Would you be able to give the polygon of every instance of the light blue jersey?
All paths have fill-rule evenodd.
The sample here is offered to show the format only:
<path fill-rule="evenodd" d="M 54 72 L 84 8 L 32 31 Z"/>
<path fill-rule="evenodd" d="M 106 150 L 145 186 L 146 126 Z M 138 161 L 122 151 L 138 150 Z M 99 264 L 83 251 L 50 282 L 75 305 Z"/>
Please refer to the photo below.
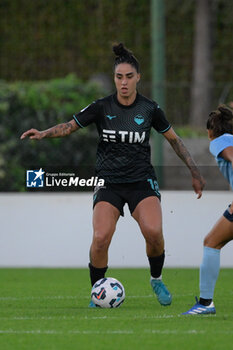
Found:
<path fill-rule="evenodd" d="M 214 156 L 219 167 L 221 172 L 228 181 L 232 189 L 233 189 L 233 170 L 231 162 L 228 161 L 219 156 L 222 151 L 226 148 L 230 146 L 232 146 L 233 148 L 233 135 L 231 134 L 226 133 L 216 138 L 210 142 L 210 148 L 209 146 L 210 151 Z"/>

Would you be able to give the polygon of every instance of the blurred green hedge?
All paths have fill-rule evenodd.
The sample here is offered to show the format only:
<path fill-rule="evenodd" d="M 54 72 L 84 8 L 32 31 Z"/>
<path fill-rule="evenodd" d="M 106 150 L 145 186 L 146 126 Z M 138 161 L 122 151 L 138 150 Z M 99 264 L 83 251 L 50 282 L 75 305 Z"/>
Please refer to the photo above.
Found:
<path fill-rule="evenodd" d="M 88 171 L 89 167 L 93 167 L 95 159 L 97 136 L 94 125 L 74 133 L 67 137 L 56 139 L 45 139 L 38 141 L 26 139 L 20 141 L 20 137 L 23 132 L 31 128 L 35 128 L 39 130 L 44 130 L 54 125 L 71 120 L 73 114 L 78 112 L 93 101 L 102 96 L 103 92 L 100 87 L 91 83 L 85 83 L 77 78 L 75 75 L 69 75 L 62 79 L 54 79 L 46 81 L 34 82 L 25 82 L 7 83 L 3 81 L 0 82 L 0 117 L 1 122 L 0 129 L 0 191 L 25 191 L 25 185 L 26 177 L 25 173 L 27 169 L 35 169 L 42 167 L 49 169 L 72 170 L 76 168 L 82 167 L 82 174 Z"/>
<path fill-rule="evenodd" d="M 150 21 L 151 11 L 150 7 L 151 1 L 135 0 L 39 0 L 35 1 L 21 0 L 0 0 L 0 29 L 1 43 L 0 66 L 0 79 L 11 81 L 20 80 L 45 80 L 65 76 L 70 73 L 74 73 L 84 80 L 90 79 L 94 74 L 104 73 L 112 80 L 112 66 L 114 56 L 111 49 L 112 42 L 122 41 L 134 52 L 140 63 L 142 74 L 142 81 L 140 85 L 140 92 L 150 97 L 151 91 L 151 34 Z M 169 121 L 181 125 L 188 123 L 190 110 L 190 89 L 192 78 L 194 38 L 194 16 L 196 0 L 164 0 L 165 5 L 166 37 L 166 108 Z M 232 84 L 233 68 L 233 54 L 232 35 L 233 31 L 232 10 L 232 0 L 215 0 L 211 1 L 213 8 L 212 22 L 213 32 L 213 56 L 211 60 L 213 64 L 213 109 L 218 104 L 221 96 L 226 94 L 226 101 L 233 100 L 233 88 Z"/>

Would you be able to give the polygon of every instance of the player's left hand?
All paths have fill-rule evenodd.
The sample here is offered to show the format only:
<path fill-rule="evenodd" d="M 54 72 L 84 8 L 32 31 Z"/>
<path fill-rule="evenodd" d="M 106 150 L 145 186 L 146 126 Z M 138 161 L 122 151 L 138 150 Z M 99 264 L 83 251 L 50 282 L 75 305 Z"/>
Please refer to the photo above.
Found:
<path fill-rule="evenodd" d="M 200 177 L 196 178 L 198 177 L 192 177 L 192 186 L 195 192 L 198 196 L 197 195 L 197 199 L 201 198 L 203 189 L 204 189 L 205 183 L 205 181 L 203 177 L 201 175 Z"/>

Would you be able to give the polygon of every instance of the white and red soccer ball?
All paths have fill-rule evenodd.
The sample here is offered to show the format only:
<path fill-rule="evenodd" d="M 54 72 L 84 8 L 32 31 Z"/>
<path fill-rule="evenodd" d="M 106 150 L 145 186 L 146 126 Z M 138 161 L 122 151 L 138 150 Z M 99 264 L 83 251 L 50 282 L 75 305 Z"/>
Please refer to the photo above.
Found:
<path fill-rule="evenodd" d="M 124 302 L 125 296 L 125 291 L 123 285 L 117 279 L 108 277 L 109 278 L 103 278 L 97 281 L 93 286 L 91 292 L 91 299 L 94 304 L 98 307 L 103 308 L 114 308 L 118 307 Z"/>

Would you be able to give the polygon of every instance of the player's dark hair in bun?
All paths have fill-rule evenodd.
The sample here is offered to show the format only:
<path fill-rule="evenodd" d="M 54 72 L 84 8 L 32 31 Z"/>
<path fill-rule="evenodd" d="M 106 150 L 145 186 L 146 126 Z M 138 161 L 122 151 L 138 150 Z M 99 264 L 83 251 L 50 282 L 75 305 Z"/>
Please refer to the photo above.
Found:
<path fill-rule="evenodd" d="M 207 129 L 209 129 L 213 131 L 213 135 L 214 137 L 218 137 L 225 133 L 228 133 L 233 134 L 233 110 L 225 105 L 220 105 L 217 109 L 217 110 L 211 112 L 207 121 Z"/>
<path fill-rule="evenodd" d="M 118 43 L 120 44 L 115 44 L 112 49 L 116 56 L 114 64 L 114 71 L 116 67 L 116 66 L 122 63 L 126 63 L 131 64 L 136 70 L 138 74 L 139 72 L 139 63 L 138 61 L 131 51 L 126 48 L 122 43 Z"/>

